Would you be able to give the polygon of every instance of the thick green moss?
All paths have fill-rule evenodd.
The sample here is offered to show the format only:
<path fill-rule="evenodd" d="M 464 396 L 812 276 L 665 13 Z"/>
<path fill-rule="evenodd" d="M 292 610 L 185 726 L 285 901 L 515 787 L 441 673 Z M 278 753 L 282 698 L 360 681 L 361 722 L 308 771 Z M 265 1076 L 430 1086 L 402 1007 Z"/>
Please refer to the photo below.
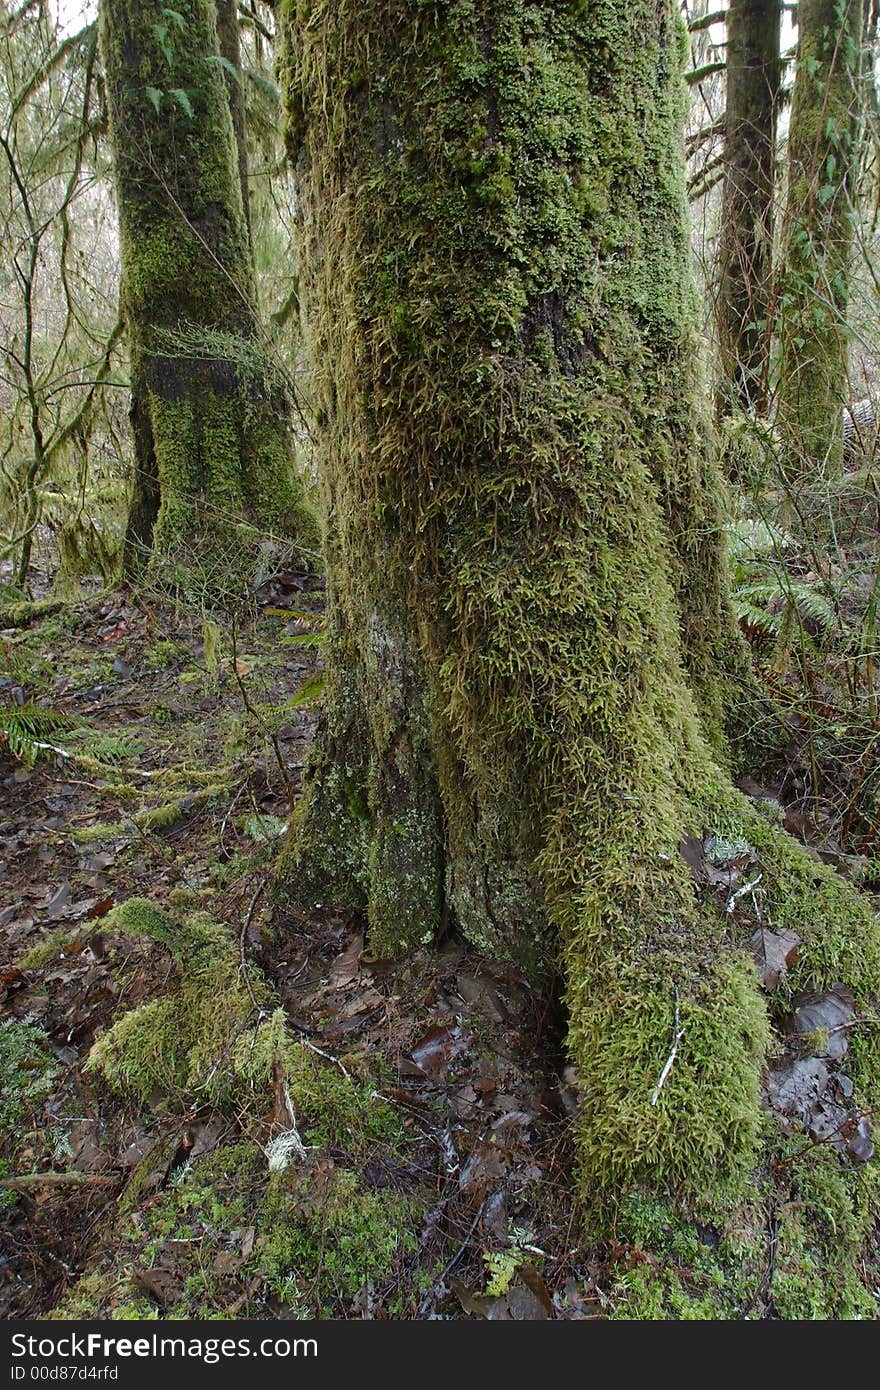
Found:
<path fill-rule="evenodd" d="M 178 1172 L 162 1193 L 136 1210 L 122 1214 L 113 1248 L 99 1269 L 79 1281 L 52 1316 L 76 1318 L 156 1316 L 151 1301 L 138 1292 L 132 1278 L 135 1270 L 150 1266 L 169 1241 L 175 1242 L 175 1292 L 163 1315 L 170 1319 L 265 1315 L 266 1300 L 285 1305 L 291 1315 L 307 1318 L 345 1316 L 369 1285 L 380 1286 L 405 1273 L 405 1260 L 417 1250 L 416 1232 L 427 1194 L 402 1194 L 386 1187 L 370 1190 L 350 1168 L 338 1167 L 328 1156 L 315 1153 L 283 1173 L 268 1175 L 265 1159 L 254 1143 L 243 1141 L 222 1146 Z M 249 1227 L 253 1237 L 248 1254 L 240 1254 L 242 1233 Z"/>
<path fill-rule="evenodd" d="M 778 1168 L 755 1182 L 751 1198 L 733 1207 L 688 1213 L 644 1190 L 634 1190 L 618 1212 L 614 1239 L 635 1251 L 630 1268 L 610 1291 L 614 1318 L 639 1320 L 694 1319 L 703 1320 L 778 1317 L 791 1320 L 870 1319 L 877 1317 L 877 1293 L 863 1259 L 864 1234 L 877 1212 L 877 1173 L 865 1167 L 856 1176 L 843 1170 L 836 1155 L 825 1150 L 792 1145 Z"/>
<path fill-rule="evenodd" d="M 722 815 L 749 827 L 755 815 L 720 772 L 725 727 L 748 721 L 748 675 L 724 588 L 716 474 L 698 410 L 699 380 L 682 186 L 680 25 L 665 0 L 606 0 L 584 7 L 510 0 L 345 4 L 283 7 L 285 100 L 304 221 L 302 277 L 314 374 L 330 603 L 326 716 L 282 874 L 297 901 L 364 905 L 380 948 L 408 946 L 442 930 L 448 913 L 484 951 L 516 957 L 535 970 L 564 963 L 572 1053 L 585 1089 L 579 1125 L 582 1189 L 596 1204 L 638 1183 L 730 1200 L 745 1187 L 762 1145 L 760 1078 L 772 1031 L 753 965 L 723 912 L 697 894 L 679 845 Z M 842 976 L 878 956 L 869 914 L 845 891 L 845 917 L 858 938 L 848 952 L 832 916 L 842 905 L 830 890 L 816 903 L 817 929 Z M 789 880 L 799 899 L 807 856 L 779 838 L 779 902 Z M 675 1041 L 677 1016 L 684 1032 L 663 1085 L 652 1100 Z"/>
<path fill-rule="evenodd" d="M 271 1181 L 265 1207 L 265 1219 L 269 1229 L 264 1250 L 264 1260 L 286 1302 L 305 1313 L 331 1316 L 340 1303 L 347 1306 L 366 1288 L 399 1274 L 403 1260 L 417 1250 L 415 1225 L 421 1202 L 388 1188 L 371 1191 L 364 1188 L 353 1171 L 327 1166 L 314 1172 L 288 1173 Z"/>
<path fill-rule="evenodd" d="M 116 909 L 107 923 L 127 933 L 149 937 L 170 951 L 180 972 L 177 983 L 169 992 L 123 1015 L 92 1047 L 87 1067 L 101 1073 L 110 1085 L 145 1100 L 156 1090 L 179 1103 L 195 1092 L 209 1099 L 227 1099 L 237 1080 L 229 1051 L 257 1013 L 242 976 L 237 945 L 229 928 L 198 913 L 180 923 L 143 899 L 131 899 Z M 256 999 L 268 1009 L 270 994 L 257 969 L 253 969 L 251 985 Z"/>
<path fill-rule="evenodd" d="M 58 1066 L 52 1054 L 50 1040 L 40 1027 L 14 1019 L 9 1019 L 0 1024 L 0 1144 L 14 1153 L 21 1141 L 23 1128 L 34 1108 L 47 1095 L 58 1072 Z"/>

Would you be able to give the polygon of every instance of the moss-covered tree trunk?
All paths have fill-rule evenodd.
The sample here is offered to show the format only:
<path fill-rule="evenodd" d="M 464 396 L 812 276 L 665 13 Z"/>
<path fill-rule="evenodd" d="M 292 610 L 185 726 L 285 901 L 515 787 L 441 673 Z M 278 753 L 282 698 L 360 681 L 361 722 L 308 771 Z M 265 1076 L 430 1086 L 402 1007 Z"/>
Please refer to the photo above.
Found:
<path fill-rule="evenodd" d="M 238 19 L 238 8 L 236 0 L 215 0 L 217 21 L 219 52 L 222 59 L 232 119 L 243 208 L 246 223 L 250 230 L 250 206 L 246 114 Z"/>
<path fill-rule="evenodd" d="M 237 147 L 220 50 L 214 0 L 185 0 L 170 9 L 156 0 L 101 0 L 101 37 L 115 165 L 122 262 L 121 302 L 129 333 L 136 474 L 127 539 L 129 564 L 145 552 L 173 553 L 224 536 L 220 550 L 229 555 L 231 525 L 242 519 L 287 534 L 309 527 L 292 467 L 284 396 L 261 351 L 257 330 L 254 282 Z"/>
<path fill-rule="evenodd" d="M 858 963 L 862 998 L 878 981 L 870 912 L 753 812 L 719 768 L 717 749 L 740 662 L 723 588 L 715 474 L 703 446 L 684 194 L 680 25 L 668 0 L 485 0 L 290 4 L 283 13 L 288 139 L 301 194 L 303 275 L 318 421 L 329 593 L 328 690 L 318 742 L 281 874 L 300 906 L 332 903 L 366 909 L 376 952 L 431 941 L 452 920 L 480 947 L 539 969 L 562 958 L 570 1017 L 570 1045 L 585 1087 L 579 1138 L 585 1184 L 593 1191 L 641 1178 L 713 1192 L 749 1168 L 760 1130 L 759 1079 L 769 1032 L 754 967 L 732 917 L 701 900 L 680 845 L 706 828 L 744 837 L 767 859 L 773 921 L 798 921 L 801 978 L 852 977 Z M 654 1094 L 678 1028 L 685 1031 L 658 1094 Z"/>
<path fill-rule="evenodd" d="M 843 462 L 843 410 L 847 397 L 849 333 L 847 320 L 853 235 L 853 210 L 861 64 L 862 0 L 802 0 L 799 6 L 797 64 L 788 141 L 788 183 L 778 327 L 780 354 L 777 415 L 789 442 L 807 459 L 839 470 Z"/>
<path fill-rule="evenodd" d="M 767 412 L 776 130 L 781 74 L 780 39 L 781 0 L 733 0 L 727 13 L 726 94 L 724 173 L 719 258 L 718 316 L 722 374 L 719 392 L 720 413 L 729 409 L 732 400 L 762 416 Z"/>

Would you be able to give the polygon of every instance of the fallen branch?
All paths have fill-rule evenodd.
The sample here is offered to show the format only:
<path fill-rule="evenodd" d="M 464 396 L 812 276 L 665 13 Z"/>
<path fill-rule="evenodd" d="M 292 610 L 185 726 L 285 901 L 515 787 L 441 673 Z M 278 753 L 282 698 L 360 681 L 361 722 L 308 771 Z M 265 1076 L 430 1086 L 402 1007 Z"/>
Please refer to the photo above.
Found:
<path fill-rule="evenodd" d="M 120 1175 L 92 1174 L 72 1170 L 60 1172 L 30 1173 L 0 1180 L 0 1190 L 27 1190 L 43 1186 L 81 1185 L 104 1186 L 117 1186 L 121 1180 Z"/>

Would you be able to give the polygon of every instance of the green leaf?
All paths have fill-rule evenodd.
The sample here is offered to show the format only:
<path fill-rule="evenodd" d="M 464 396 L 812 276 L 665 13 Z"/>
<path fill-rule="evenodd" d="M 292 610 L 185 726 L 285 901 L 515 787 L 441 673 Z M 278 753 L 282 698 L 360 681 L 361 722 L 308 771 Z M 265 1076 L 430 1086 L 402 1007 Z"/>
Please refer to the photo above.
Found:
<path fill-rule="evenodd" d="M 837 191 L 836 184 L 826 184 L 820 188 L 817 196 L 819 204 L 824 207 L 833 199 Z"/>
<path fill-rule="evenodd" d="M 171 89 L 170 94 L 189 118 L 194 118 L 194 112 L 189 95 L 184 89 Z"/>
<path fill-rule="evenodd" d="M 167 42 L 168 38 L 169 30 L 167 25 L 153 24 L 152 30 L 158 45 L 169 67 L 172 65 L 174 56 L 173 47 Z"/>
<path fill-rule="evenodd" d="M 245 75 L 258 91 L 274 105 L 279 104 L 280 100 L 279 89 L 261 73 L 251 68 L 247 68 L 243 70 Z"/>
<path fill-rule="evenodd" d="M 319 645 L 322 635 L 320 632 L 307 632 L 283 637 L 282 641 L 287 644 L 309 646 Z"/>
<path fill-rule="evenodd" d="M 184 32 L 186 25 L 185 17 L 178 11 L 168 8 L 163 8 L 162 13 L 175 24 L 179 31 Z"/>
<path fill-rule="evenodd" d="M 163 95 L 161 90 L 148 85 L 145 89 L 146 94 L 158 115 L 160 112 L 161 101 Z"/>
<path fill-rule="evenodd" d="M 222 67 L 227 74 L 234 79 L 237 84 L 241 85 L 241 75 L 239 71 L 231 61 L 224 56 L 219 54 L 207 55 L 206 61 L 217 64 Z"/>
<path fill-rule="evenodd" d="M 319 699 L 323 693 L 325 684 L 325 677 L 323 672 L 319 672 L 306 680 L 285 707 L 292 710 Z"/>

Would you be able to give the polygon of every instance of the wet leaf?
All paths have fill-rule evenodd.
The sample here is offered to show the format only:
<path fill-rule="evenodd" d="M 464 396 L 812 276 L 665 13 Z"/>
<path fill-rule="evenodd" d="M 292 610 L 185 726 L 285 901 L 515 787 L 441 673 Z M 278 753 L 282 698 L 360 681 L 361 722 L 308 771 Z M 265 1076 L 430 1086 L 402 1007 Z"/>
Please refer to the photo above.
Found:
<path fill-rule="evenodd" d="M 69 899 L 71 891 L 71 885 L 69 881 L 65 881 L 57 890 L 48 902 L 41 903 L 37 902 L 36 906 L 43 908 L 50 914 L 57 912 L 66 905 Z"/>
<path fill-rule="evenodd" d="M 507 1195 L 503 1187 L 488 1195 L 483 1205 L 480 1218 L 483 1236 L 486 1241 L 494 1246 L 505 1246 L 509 1244 Z"/>
<path fill-rule="evenodd" d="M 765 990 L 772 990 L 795 962 L 801 939 L 797 934 L 789 930 L 775 932 L 765 928 L 758 928 L 751 937 L 749 944 L 756 961 L 760 983 Z"/>
<path fill-rule="evenodd" d="M 821 1055 L 833 1060 L 840 1060 L 848 1050 L 848 1039 L 846 1025 L 854 1016 L 854 1001 L 852 992 L 841 984 L 835 984 L 830 991 L 819 994 L 803 995 L 796 997 L 794 1010 L 788 1024 L 790 1034 L 801 1035 L 814 1033 L 820 1030 L 827 1030 L 828 1038 Z"/>
<path fill-rule="evenodd" d="M 90 921 L 106 915 L 114 906 L 115 900 L 111 895 L 95 902 L 85 914 Z"/>
<path fill-rule="evenodd" d="M 347 947 L 332 963 L 329 974 L 329 983 L 335 989 L 340 989 L 352 983 L 358 976 L 360 972 L 360 960 L 364 947 L 364 938 L 362 934 L 356 934 Z"/>
<path fill-rule="evenodd" d="M 497 1186 L 498 1180 L 506 1175 L 507 1167 L 497 1147 L 486 1143 L 478 1143 L 463 1166 L 459 1175 L 459 1185 L 462 1192 L 471 1193 L 481 1197 L 491 1188 Z"/>
<path fill-rule="evenodd" d="M 496 1300 L 490 1299 L 471 1291 L 458 1279 L 454 1277 L 450 1279 L 450 1287 L 455 1294 L 464 1311 L 481 1318 L 488 1318 Z"/>
<path fill-rule="evenodd" d="M 546 1283 L 539 1271 L 533 1264 L 528 1263 L 520 1266 L 517 1272 L 518 1277 L 542 1305 L 546 1317 L 555 1319 L 556 1313 L 552 1296 Z"/>
<path fill-rule="evenodd" d="M 702 882 L 705 863 L 702 840 L 693 835 L 689 834 L 683 840 L 680 847 L 680 852 L 685 862 L 688 866 L 693 876 L 698 882 Z"/>
<path fill-rule="evenodd" d="M 767 1079 L 768 1097 L 772 1108 L 781 1114 L 799 1119 L 804 1125 L 809 1126 L 829 1081 L 829 1071 L 824 1061 L 818 1058 L 788 1059 L 769 1071 Z"/>
<path fill-rule="evenodd" d="M 135 1271 L 132 1277 L 136 1286 L 146 1293 L 163 1309 L 173 1305 L 182 1295 L 182 1286 L 179 1278 L 170 1271 L 159 1268 L 155 1269 Z"/>
<path fill-rule="evenodd" d="M 438 1083 L 445 1080 L 448 1064 L 468 1050 L 476 1035 L 472 1032 L 466 1032 L 458 1025 L 452 1026 L 436 1026 L 430 1029 L 410 1052 L 411 1059 L 421 1072 Z"/>
<path fill-rule="evenodd" d="M 857 1121 L 851 1122 L 851 1126 L 844 1131 L 847 1152 L 856 1162 L 867 1162 L 874 1157 L 875 1149 L 867 1116 L 860 1116 Z"/>

